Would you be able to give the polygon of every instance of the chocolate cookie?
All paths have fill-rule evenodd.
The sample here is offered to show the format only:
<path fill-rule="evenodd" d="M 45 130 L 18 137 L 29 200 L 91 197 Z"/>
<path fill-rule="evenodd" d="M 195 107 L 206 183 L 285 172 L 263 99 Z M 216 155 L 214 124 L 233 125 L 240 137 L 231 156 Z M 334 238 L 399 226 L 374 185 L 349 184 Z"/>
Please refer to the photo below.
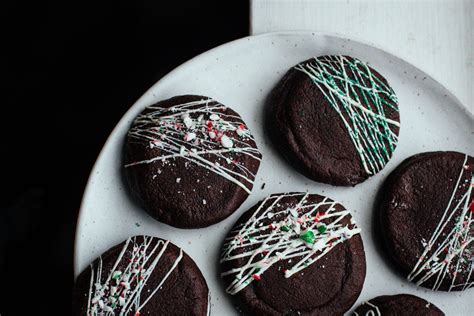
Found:
<path fill-rule="evenodd" d="M 387 296 L 379 296 L 368 301 L 359 306 L 353 313 L 353 316 L 391 316 L 389 315 L 398 316 L 411 316 L 415 315 L 420 316 L 443 316 L 445 315 L 441 310 L 431 303 L 419 297 L 407 294 L 397 294 L 399 295 Z"/>
<path fill-rule="evenodd" d="M 78 276 L 75 286 L 73 300 L 73 315 L 103 315 L 208 315 L 209 293 L 206 282 L 199 269 L 194 262 L 184 251 L 168 241 L 148 236 L 135 236 L 107 251 Z"/>
<path fill-rule="evenodd" d="M 227 293 L 234 296 L 246 312 L 256 315 L 343 315 L 358 298 L 364 282 L 366 269 L 364 249 L 359 229 L 355 224 L 349 212 L 340 204 L 326 197 L 307 193 L 273 194 L 243 214 L 225 240 L 220 262 Z"/>
<path fill-rule="evenodd" d="M 231 109 L 208 97 L 186 95 L 165 100 L 146 108 L 135 120 L 127 136 L 125 148 L 125 173 L 132 191 L 149 214 L 160 221 L 176 227 L 187 228 L 196 228 L 208 226 L 222 220 L 234 212 L 248 196 L 252 189 L 254 180 L 261 161 L 261 155 L 249 130 L 239 115 Z"/>
<path fill-rule="evenodd" d="M 408 276 L 408 280 L 420 286 L 443 291 L 462 291 L 474 285 L 474 179 L 473 175 L 474 165 L 474 158 L 458 152 L 429 152 L 415 155 L 407 159 L 393 171 L 384 185 L 380 209 L 381 232 L 388 252 L 397 266 Z"/>
<path fill-rule="evenodd" d="M 399 117 L 397 97 L 385 78 L 362 61 L 348 56 L 322 56 L 302 62 L 288 71 L 269 97 L 266 112 L 266 128 L 274 144 L 287 160 L 304 175 L 316 181 L 335 185 L 352 186 L 364 181 L 384 168 L 391 157 L 398 141 L 399 125 Z"/>

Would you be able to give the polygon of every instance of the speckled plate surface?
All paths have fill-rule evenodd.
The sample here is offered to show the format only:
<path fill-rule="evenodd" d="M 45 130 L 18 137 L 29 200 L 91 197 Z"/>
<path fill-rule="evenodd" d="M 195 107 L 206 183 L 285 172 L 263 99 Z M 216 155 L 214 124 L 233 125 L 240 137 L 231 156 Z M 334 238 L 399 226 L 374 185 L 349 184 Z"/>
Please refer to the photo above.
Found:
<path fill-rule="evenodd" d="M 340 202 L 353 212 L 353 216 L 361 228 L 367 259 L 367 275 L 363 290 L 355 307 L 361 302 L 379 295 L 405 293 L 417 295 L 434 303 L 448 315 L 469 315 L 473 314 L 474 289 L 454 293 L 435 292 L 415 286 L 393 271 L 379 250 L 372 234 L 372 220 L 374 199 L 380 185 L 389 173 L 404 159 L 418 152 L 438 150 L 456 150 L 474 155 L 474 119 L 452 94 L 422 71 L 389 53 L 366 44 L 331 35 L 307 32 L 284 32 L 248 37 L 225 44 L 196 57 L 175 69 L 152 87 L 133 105 L 116 126 L 103 148 L 92 171 L 84 194 L 77 226 L 74 265 L 76 276 L 96 257 L 112 246 L 121 242 L 131 235 L 146 234 L 168 239 L 185 250 L 197 263 L 207 280 L 211 293 L 211 314 L 216 315 L 232 315 L 237 313 L 224 291 L 217 269 L 220 249 L 224 236 L 242 213 L 258 201 L 272 193 L 292 191 L 305 191 L 326 195 Z M 197 94 L 210 96 L 238 111 L 251 129 L 264 156 L 252 194 L 242 206 L 229 218 L 208 228 L 192 230 L 178 229 L 155 221 L 136 205 L 127 193 L 122 176 L 121 156 L 125 135 L 134 117 L 147 105 L 180 94 Z M 377 70 L 386 77 L 398 96 L 401 116 L 401 128 L 398 146 L 391 161 L 379 174 L 353 188 L 338 188 L 310 181 L 291 168 L 273 149 L 264 135 L 262 123 L 263 104 L 270 90 L 291 66 L 311 57 L 325 54 L 347 54 L 368 62 Z"/>

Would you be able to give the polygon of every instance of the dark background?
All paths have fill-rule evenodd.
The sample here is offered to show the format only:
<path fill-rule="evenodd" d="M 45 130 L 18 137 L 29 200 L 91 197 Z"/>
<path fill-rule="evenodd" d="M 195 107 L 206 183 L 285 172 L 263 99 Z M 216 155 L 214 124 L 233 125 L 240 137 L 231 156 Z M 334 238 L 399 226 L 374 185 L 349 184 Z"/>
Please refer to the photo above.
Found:
<path fill-rule="evenodd" d="M 151 1 L 118 1 L 108 4 L 98 1 L 89 4 L 85 2 L 27 3 L 19 1 L 0 4 L 1 37 L 0 56 L 0 69 L 2 84 L 0 157 L 2 169 L 2 197 L 0 201 L 0 315 L 68 315 L 70 311 L 70 297 L 74 280 L 72 267 L 75 224 L 81 198 L 89 173 L 98 154 L 108 135 L 123 114 L 152 84 L 178 65 L 198 54 L 223 43 L 248 35 L 248 1 Z"/>

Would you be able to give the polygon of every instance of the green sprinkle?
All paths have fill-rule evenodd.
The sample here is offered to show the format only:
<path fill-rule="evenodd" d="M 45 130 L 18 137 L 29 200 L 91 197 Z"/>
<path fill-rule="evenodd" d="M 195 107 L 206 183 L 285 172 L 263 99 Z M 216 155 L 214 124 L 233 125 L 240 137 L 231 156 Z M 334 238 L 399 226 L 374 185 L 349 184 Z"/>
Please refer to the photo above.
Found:
<path fill-rule="evenodd" d="M 321 225 L 317 227 L 318 230 L 321 234 L 326 232 L 327 228 L 326 225 Z"/>
<path fill-rule="evenodd" d="M 115 280 L 119 279 L 121 277 L 122 273 L 121 271 L 115 271 L 112 276 L 112 279 Z"/>
<path fill-rule="evenodd" d="M 299 238 L 308 243 L 314 244 L 315 236 L 312 230 L 308 230 L 300 234 Z"/>
<path fill-rule="evenodd" d="M 282 227 L 281 225 L 281 230 L 285 232 L 291 231 L 290 230 L 290 229 L 287 225 L 283 225 Z"/>

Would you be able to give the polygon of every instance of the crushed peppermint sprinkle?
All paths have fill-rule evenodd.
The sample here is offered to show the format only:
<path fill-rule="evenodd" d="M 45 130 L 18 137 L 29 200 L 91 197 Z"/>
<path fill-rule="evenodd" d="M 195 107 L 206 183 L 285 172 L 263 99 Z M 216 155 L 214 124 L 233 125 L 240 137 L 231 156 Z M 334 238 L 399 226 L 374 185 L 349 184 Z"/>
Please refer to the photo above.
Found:
<path fill-rule="evenodd" d="M 337 210 L 338 203 L 327 198 L 314 202 L 309 200 L 309 193 L 289 193 L 280 195 L 272 195 L 261 202 L 248 221 L 240 225 L 227 240 L 221 255 L 221 263 L 239 259 L 239 263 L 230 270 L 222 272 L 221 276 L 232 276 L 232 281 L 226 289 L 227 293 L 234 295 L 259 278 L 268 269 L 282 260 L 287 260 L 288 265 L 295 261 L 289 269 L 284 269 L 284 278 L 289 278 L 317 261 L 339 244 L 361 232 L 353 221 L 348 210 Z M 321 219 L 325 220 L 325 225 L 319 225 L 312 220 L 320 208 L 325 210 Z M 284 198 L 299 199 L 297 203 L 287 207 L 280 203 Z M 349 217 L 349 224 L 342 224 L 342 219 Z M 282 270 L 279 265 L 278 270 Z"/>
<path fill-rule="evenodd" d="M 260 151 L 249 141 L 254 142 L 254 138 L 237 115 L 225 113 L 226 107 L 211 99 L 207 98 L 176 105 L 170 108 L 157 105 L 148 106 L 152 110 L 137 116 L 127 136 L 133 141 L 145 143 L 147 148 L 158 148 L 155 157 L 131 162 L 125 165 L 126 168 L 144 164 L 161 163 L 162 165 L 173 164 L 174 158 L 182 158 L 186 160 L 186 167 L 196 165 L 215 173 L 234 183 L 249 193 L 255 179 L 255 174 L 242 163 L 235 163 L 243 160 L 236 156 L 245 156 L 260 162 L 261 158 Z M 240 138 L 243 134 L 245 134 L 245 139 Z"/>
<path fill-rule="evenodd" d="M 185 135 L 185 141 L 189 142 L 190 141 L 195 139 L 196 138 L 196 134 L 193 132 L 191 132 Z"/>
<path fill-rule="evenodd" d="M 182 115 L 182 118 L 183 122 L 187 128 L 193 128 L 195 126 L 194 122 L 188 113 L 186 113 Z"/>
<path fill-rule="evenodd" d="M 234 144 L 233 145 L 233 141 L 226 135 L 223 135 L 221 138 L 221 143 L 223 147 L 228 148 L 232 148 Z"/>
<path fill-rule="evenodd" d="M 144 297 L 141 293 L 147 283 L 148 279 L 155 268 L 160 261 L 160 258 L 166 250 L 170 242 L 161 240 L 150 237 L 144 236 L 143 240 L 139 241 L 134 237 L 129 238 L 125 243 L 113 266 L 117 266 L 121 262 L 128 263 L 128 266 L 122 271 L 110 271 L 109 277 L 104 280 L 101 276 L 108 271 L 103 270 L 102 259 L 96 264 L 90 264 L 92 269 L 90 283 L 88 300 L 87 315 L 129 315 L 132 311 L 133 315 L 140 315 L 140 311 L 160 288 L 155 288 L 151 287 L 146 291 L 153 294 Z M 161 280 L 160 285 L 164 283 L 172 271 L 176 268 L 183 257 L 183 253 L 181 249 L 179 255 L 172 264 L 167 264 L 166 268 L 168 272 Z"/>
<path fill-rule="evenodd" d="M 209 118 L 213 121 L 216 121 L 220 119 L 219 115 L 215 114 L 211 114 Z"/>

